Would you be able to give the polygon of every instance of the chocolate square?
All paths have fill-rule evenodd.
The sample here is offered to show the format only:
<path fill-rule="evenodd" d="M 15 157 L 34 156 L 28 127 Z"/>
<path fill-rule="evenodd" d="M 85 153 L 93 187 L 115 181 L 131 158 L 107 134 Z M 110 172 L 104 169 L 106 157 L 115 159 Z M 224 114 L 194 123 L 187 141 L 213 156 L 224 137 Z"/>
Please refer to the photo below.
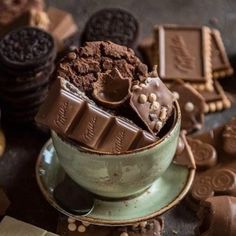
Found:
<path fill-rule="evenodd" d="M 168 81 L 172 81 L 177 79 L 181 79 L 187 82 L 209 85 L 210 86 L 212 77 L 211 68 L 211 44 L 210 29 L 207 27 L 193 27 L 187 26 L 167 25 L 162 26 L 156 26 L 154 29 L 155 36 L 157 44 L 157 49 L 159 53 L 159 74 L 162 79 Z"/>
<path fill-rule="evenodd" d="M 233 73 L 233 68 L 232 68 L 227 55 L 222 39 L 221 35 L 219 31 L 215 29 L 214 28 L 211 32 L 211 38 L 212 58 L 212 62 L 213 78 L 220 78 L 234 74 Z"/>

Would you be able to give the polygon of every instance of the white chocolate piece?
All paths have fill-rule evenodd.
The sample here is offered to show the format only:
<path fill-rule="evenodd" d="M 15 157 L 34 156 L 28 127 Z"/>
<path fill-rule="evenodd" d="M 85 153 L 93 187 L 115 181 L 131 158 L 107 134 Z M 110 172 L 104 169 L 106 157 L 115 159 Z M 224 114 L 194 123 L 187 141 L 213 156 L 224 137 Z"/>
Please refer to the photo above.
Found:
<path fill-rule="evenodd" d="M 132 86 L 132 91 L 140 90 L 141 89 L 139 85 L 136 85 Z"/>
<path fill-rule="evenodd" d="M 179 98 L 180 97 L 178 92 L 174 91 L 172 93 L 175 99 L 178 100 Z"/>
<path fill-rule="evenodd" d="M 123 232 L 119 235 L 122 236 L 129 236 L 129 235 L 127 232 Z"/>
<path fill-rule="evenodd" d="M 187 102 L 184 107 L 185 111 L 190 112 L 192 112 L 194 109 L 194 104 L 191 102 Z"/>
<path fill-rule="evenodd" d="M 161 110 L 159 118 L 162 122 L 163 121 L 166 119 L 167 115 L 167 108 L 165 107 L 164 106 Z"/>
<path fill-rule="evenodd" d="M 82 233 L 86 231 L 86 227 L 83 225 L 78 226 L 78 230 L 77 228 L 78 232 Z"/>
<path fill-rule="evenodd" d="M 147 96 L 144 94 L 140 94 L 138 101 L 139 99 L 139 103 L 143 104 L 147 102 Z"/>
<path fill-rule="evenodd" d="M 160 104 L 156 101 L 154 101 L 151 105 L 150 109 L 155 111 L 159 109 L 160 108 Z"/>
<path fill-rule="evenodd" d="M 77 227 L 75 223 L 69 223 L 68 226 L 68 230 L 71 231 L 76 231 Z"/>
<path fill-rule="evenodd" d="M 140 87 L 145 88 L 146 86 L 146 84 L 142 83 L 141 82 Z"/>
<path fill-rule="evenodd" d="M 74 218 L 70 217 L 68 217 L 67 222 L 70 223 L 75 223 L 76 221 Z"/>
<path fill-rule="evenodd" d="M 162 126 L 162 122 L 161 121 L 157 121 L 155 125 L 155 130 L 159 131 L 160 130 Z"/>
<path fill-rule="evenodd" d="M 144 221 L 140 223 L 140 225 L 143 229 L 144 228 L 147 226 L 147 221 Z"/>
<path fill-rule="evenodd" d="M 157 97 L 156 94 L 152 93 L 151 93 L 148 98 L 149 102 L 152 103 L 155 101 L 156 101 Z"/>
<path fill-rule="evenodd" d="M 87 227 L 91 224 L 88 222 L 84 221 L 80 222 L 86 227 Z"/>

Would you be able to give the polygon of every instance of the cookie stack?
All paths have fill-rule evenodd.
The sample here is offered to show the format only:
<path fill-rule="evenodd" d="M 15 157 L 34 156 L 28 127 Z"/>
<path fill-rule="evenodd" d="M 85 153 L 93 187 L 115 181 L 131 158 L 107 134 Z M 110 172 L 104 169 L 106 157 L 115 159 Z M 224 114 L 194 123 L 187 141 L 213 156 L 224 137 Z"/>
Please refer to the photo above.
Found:
<path fill-rule="evenodd" d="M 231 103 L 218 81 L 218 79 L 233 75 L 233 70 L 231 66 L 219 31 L 218 30 L 203 26 L 160 25 L 154 27 L 153 36 L 144 39 L 139 46 L 139 48 L 151 69 L 154 65 L 158 65 L 159 76 L 170 88 L 174 82 L 181 80 L 184 84 L 188 84 L 193 93 L 199 93 L 204 102 L 204 106 L 203 113 L 216 112 L 230 107 Z M 198 104 L 194 104 L 189 97 L 188 105 L 182 104 L 181 110 L 187 109 L 187 112 L 192 113 Z M 190 113 L 189 118 L 195 123 L 194 127 L 198 126 L 201 127 L 201 125 L 196 124 L 194 115 Z M 182 95 L 175 93 L 179 96 Z"/>
<path fill-rule="evenodd" d="M 55 44 L 52 36 L 48 33 L 37 28 L 29 27 L 23 27 L 9 33 L 0 40 L 0 102 L 3 112 L 3 119 L 5 116 L 9 120 L 16 122 L 26 122 L 33 121 L 34 117 L 38 110 L 38 108 L 44 100 L 47 94 L 50 76 L 54 68 L 55 50 Z"/>

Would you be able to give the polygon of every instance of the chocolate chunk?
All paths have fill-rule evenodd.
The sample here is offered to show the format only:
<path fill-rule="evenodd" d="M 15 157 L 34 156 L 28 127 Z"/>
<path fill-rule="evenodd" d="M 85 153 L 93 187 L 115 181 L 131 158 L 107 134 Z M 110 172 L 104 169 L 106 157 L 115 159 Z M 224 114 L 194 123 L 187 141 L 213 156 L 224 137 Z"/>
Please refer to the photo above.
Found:
<path fill-rule="evenodd" d="M 197 228 L 196 231 L 198 235 L 203 236 L 221 236 L 223 235 L 232 236 L 236 235 L 236 198 L 234 197 L 222 196 L 216 196 L 218 197 L 213 197 L 206 200 L 206 201 L 202 202 L 200 208 L 198 212 L 198 216 L 201 222 Z"/>
<path fill-rule="evenodd" d="M 49 28 L 50 21 L 47 14 L 44 11 L 35 9 L 29 9 L 19 16 L 12 21 L 12 22 L 5 26 L 0 29 L 0 36 L 2 36 L 11 31 L 15 29 L 20 28 L 24 26 L 27 26 L 36 27 L 47 31 Z"/>
<path fill-rule="evenodd" d="M 215 149 L 212 145 L 205 143 L 201 142 L 201 141 L 196 139 L 188 138 L 188 142 L 190 146 L 193 153 L 196 165 L 198 170 L 204 170 L 209 168 L 217 164 L 217 153 Z"/>
<path fill-rule="evenodd" d="M 214 81 L 213 85 L 213 89 L 212 91 L 202 90 L 201 93 L 205 101 L 205 113 L 214 112 L 220 111 L 226 108 L 230 108 L 231 106 L 231 102 L 226 95 L 223 89 L 219 83 L 218 81 Z"/>
<path fill-rule="evenodd" d="M 83 94 L 73 85 L 62 79 L 57 79 L 54 85 L 50 91 L 49 96 L 41 107 L 39 112 L 36 117 L 36 121 L 51 128 L 57 132 L 93 149 L 106 152 L 119 153 L 132 149 L 136 149 L 152 143 L 156 141 L 156 138 L 147 132 L 142 130 L 126 119 L 112 115 L 98 107 Z"/>
<path fill-rule="evenodd" d="M 52 54 L 54 49 L 54 41 L 51 35 L 37 28 L 29 27 L 24 27 L 11 32 L 3 37 L 0 42 L 0 59 L 3 64 L 11 68 L 24 70 L 30 68 L 40 66 L 37 64 L 45 64 L 48 59 Z"/>
<path fill-rule="evenodd" d="M 21 14 L 30 9 L 32 9 L 43 10 L 44 6 L 44 1 L 42 0 L 17 0 L 17 2 L 13 1 L 6 0 L 2 0 L 0 3 L 0 13 L 1 11 L 0 18 L 0 28 L 1 28 L 7 25 L 12 22 L 15 18 L 19 17 Z"/>
<path fill-rule="evenodd" d="M 98 74 L 98 80 L 94 83 L 93 84 L 93 96 L 96 101 L 105 107 L 111 108 L 118 107 L 125 103 L 125 102 L 130 96 L 131 78 L 123 78 L 118 69 L 115 68 L 110 72 Z"/>
<path fill-rule="evenodd" d="M 86 96 L 87 95 L 91 96 L 92 90 L 92 83 L 98 80 L 98 74 L 109 72 L 112 68 L 117 68 L 123 78 L 130 77 L 134 80 L 142 80 L 142 78 L 147 76 L 147 67 L 143 64 L 140 61 L 135 55 L 134 52 L 126 47 L 122 46 L 109 42 L 91 42 L 85 44 L 85 46 L 78 49 L 73 52 L 74 57 L 71 57 L 72 53 L 70 52 L 61 60 L 56 71 L 56 75 L 64 78 L 69 81 L 77 87 L 82 91 L 86 92 Z"/>
<path fill-rule="evenodd" d="M 68 39 L 76 35 L 76 40 L 78 40 L 78 38 L 76 34 L 78 32 L 78 28 L 76 23 L 73 17 L 70 13 L 60 9 L 53 7 L 50 6 L 47 11 L 48 17 L 50 21 L 49 30 L 56 40 L 57 46 L 57 47 L 59 51 L 64 50 L 71 46 L 68 42 Z M 77 47 L 78 43 L 77 41 L 76 45 Z"/>
<path fill-rule="evenodd" d="M 136 19 L 128 12 L 124 10 L 120 9 L 104 9 L 97 12 L 91 16 L 85 27 L 85 30 L 83 34 L 83 42 L 90 41 L 111 41 L 115 43 L 130 47 L 134 44 L 137 38 L 138 32 L 138 23 Z"/>
<path fill-rule="evenodd" d="M 156 26 L 154 30 L 155 32 L 155 42 L 157 42 L 156 46 L 159 53 L 159 72 L 160 78 L 167 82 L 174 81 L 179 78 L 185 81 L 196 85 L 196 87 L 205 89 L 212 90 L 212 80 L 211 53 L 211 42 L 210 29 L 206 27 L 193 27 L 173 25 L 165 25 L 163 26 Z"/>
<path fill-rule="evenodd" d="M 157 134 L 162 128 L 172 113 L 173 101 L 173 96 L 168 89 L 158 77 L 154 78 L 149 77 L 144 81 L 138 84 L 133 85 L 131 89 L 131 93 L 130 104 L 133 109 L 143 121 L 147 127 L 152 133 Z"/>
<path fill-rule="evenodd" d="M 220 78 L 232 75 L 233 73 L 233 69 L 229 61 L 224 45 L 222 40 L 221 35 L 219 31 L 215 29 L 211 30 L 211 39 L 212 57 L 211 55 L 212 60 L 212 64 L 213 78 Z"/>
<path fill-rule="evenodd" d="M 10 202 L 7 196 L 3 190 L 4 189 L 0 188 L 0 216 L 6 215 L 5 214 L 7 210 L 10 205 Z"/>
<path fill-rule="evenodd" d="M 222 135 L 223 137 L 223 147 L 225 152 L 231 155 L 235 155 L 236 153 L 236 117 L 234 117 L 226 124 Z"/>
<path fill-rule="evenodd" d="M 174 95 L 180 105 L 182 122 L 181 124 L 183 129 L 187 130 L 189 132 L 196 130 L 200 130 L 202 128 L 204 121 L 204 107 L 205 105 L 204 100 L 200 94 L 190 85 L 184 83 L 180 81 L 178 81 L 171 85 L 170 89 Z"/>

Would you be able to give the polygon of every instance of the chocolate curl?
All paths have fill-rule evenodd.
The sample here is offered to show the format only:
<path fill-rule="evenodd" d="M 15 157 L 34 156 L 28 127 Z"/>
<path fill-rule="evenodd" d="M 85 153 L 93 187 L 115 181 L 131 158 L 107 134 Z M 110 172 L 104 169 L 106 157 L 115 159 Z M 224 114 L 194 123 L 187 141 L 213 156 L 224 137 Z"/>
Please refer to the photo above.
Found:
<path fill-rule="evenodd" d="M 205 201 L 201 202 L 199 210 L 197 214 L 201 221 L 196 230 L 197 234 L 200 236 L 236 236 L 236 197 L 220 196 L 209 198 Z"/>

